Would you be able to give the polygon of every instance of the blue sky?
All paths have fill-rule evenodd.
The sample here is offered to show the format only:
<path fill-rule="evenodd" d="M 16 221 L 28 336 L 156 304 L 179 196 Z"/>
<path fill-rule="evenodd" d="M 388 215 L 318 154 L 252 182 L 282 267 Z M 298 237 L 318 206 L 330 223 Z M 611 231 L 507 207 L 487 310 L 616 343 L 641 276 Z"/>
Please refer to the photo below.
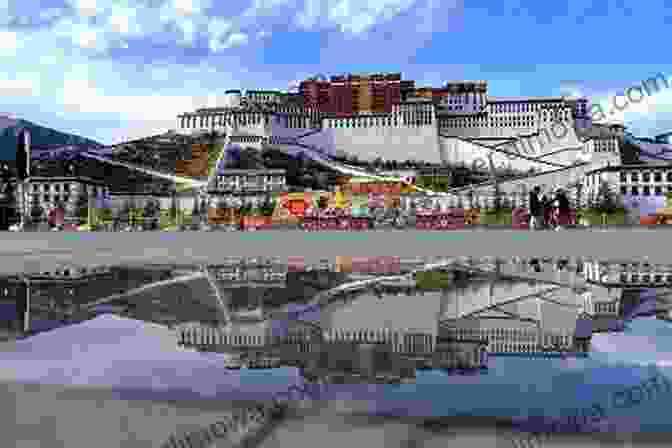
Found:
<path fill-rule="evenodd" d="M 418 85 L 438 85 L 449 79 L 487 79 L 491 96 L 581 94 L 601 102 L 659 72 L 672 76 L 672 66 L 657 62 L 664 60 L 664 31 L 672 21 L 672 10 L 668 11 L 663 0 L 631 1 L 542 1 L 376 0 L 138 0 L 0 0 L 0 93 L 4 103 L 0 110 L 43 125 L 111 143 L 173 129 L 176 114 L 219 102 L 226 88 L 287 88 L 292 81 L 318 73 L 401 71 L 406 79 L 415 79 Z M 672 94 L 666 89 L 609 118 L 624 121 L 637 135 L 650 135 L 672 129 Z"/>

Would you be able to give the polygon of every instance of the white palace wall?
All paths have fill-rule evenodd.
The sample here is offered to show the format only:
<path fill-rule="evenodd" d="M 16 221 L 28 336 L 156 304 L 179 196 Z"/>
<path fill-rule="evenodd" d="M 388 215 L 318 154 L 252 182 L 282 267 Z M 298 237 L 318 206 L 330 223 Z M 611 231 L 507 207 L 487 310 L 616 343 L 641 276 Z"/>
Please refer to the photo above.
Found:
<path fill-rule="evenodd" d="M 542 128 L 538 135 L 523 137 L 513 144 L 504 144 L 496 147 L 509 153 L 520 154 L 530 158 L 541 157 L 542 161 L 565 165 L 572 164 L 585 159 L 584 152 L 589 149 L 576 135 L 573 127 L 569 123 L 565 126 L 559 126 L 555 129 L 547 128 Z M 489 140 L 481 142 L 477 140 L 473 143 L 457 137 L 447 136 L 440 136 L 439 144 L 449 163 L 454 164 L 464 164 L 468 166 L 487 170 L 490 152 L 492 154 L 493 162 L 497 168 L 509 167 L 515 170 L 527 171 L 531 168 L 541 171 L 547 171 L 555 168 L 551 165 L 534 162 L 534 161 L 485 148 L 484 146 L 492 147 L 497 144 Z"/>
<path fill-rule="evenodd" d="M 410 159 L 440 164 L 442 160 L 439 148 L 436 125 L 426 125 L 424 126 L 374 127 L 360 128 L 330 128 L 324 130 L 333 133 L 334 149 L 344 151 L 351 155 L 355 155 L 361 160 L 372 160 L 378 157 L 388 160 L 404 161 Z"/>

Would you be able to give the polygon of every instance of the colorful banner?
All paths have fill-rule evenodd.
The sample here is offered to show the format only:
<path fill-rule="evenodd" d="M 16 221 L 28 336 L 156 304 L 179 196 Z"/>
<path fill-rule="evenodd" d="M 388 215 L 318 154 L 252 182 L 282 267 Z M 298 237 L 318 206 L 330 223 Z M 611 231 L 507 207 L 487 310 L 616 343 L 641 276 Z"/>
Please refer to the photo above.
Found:
<path fill-rule="evenodd" d="M 408 191 L 413 191 L 409 188 L 404 186 L 405 184 L 398 182 L 383 182 L 361 181 L 355 180 L 353 179 L 350 183 L 343 186 L 343 188 L 351 191 L 354 193 L 374 193 L 378 194 L 387 193 L 400 193 L 405 190 Z"/>
<path fill-rule="evenodd" d="M 312 201 L 312 194 L 308 192 L 306 193 L 302 192 L 300 193 L 283 193 L 279 198 L 277 207 L 284 209 L 291 215 L 299 217 L 303 217 L 305 210 Z"/>
<path fill-rule="evenodd" d="M 371 192 L 373 193 L 369 193 L 369 199 L 368 204 L 369 208 L 383 208 L 385 205 L 385 195 L 381 193 L 375 193 Z"/>
<path fill-rule="evenodd" d="M 398 193 L 389 193 L 385 195 L 385 208 L 399 208 L 401 203 L 400 194 Z"/>
<path fill-rule="evenodd" d="M 363 214 L 367 214 L 369 209 L 369 201 L 368 194 L 354 193 L 352 195 L 352 215 L 355 216 Z"/>
<path fill-rule="evenodd" d="M 384 275 L 397 274 L 401 272 L 401 268 L 400 257 L 392 256 L 366 257 L 349 257 L 343 256 L 337 258 L 336 263 L 337 269 L 341 272 L 367 274 L 380 274 Z"/>
<path fill-rule="evenodd" d="M 347 208 L 351 207 L 352 201 L 352 194 L 338 190 L 334 195 L 334 207 L 340 209 Z"/>

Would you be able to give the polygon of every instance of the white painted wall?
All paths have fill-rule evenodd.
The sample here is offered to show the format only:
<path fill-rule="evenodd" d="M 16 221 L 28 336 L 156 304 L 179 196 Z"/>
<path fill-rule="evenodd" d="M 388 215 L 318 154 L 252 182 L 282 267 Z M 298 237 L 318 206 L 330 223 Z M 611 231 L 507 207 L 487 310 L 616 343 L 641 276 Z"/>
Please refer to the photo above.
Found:
<path fill-rule="evenodd" d="M 378 157 L 389 160 L 403 161 L 407 159 L 412 159 L 434 163 L 440 163 L 442 160 L 439 152 L 437 132 L 435 125 L 414 127 L 378 127 L 356 128 L 335 128 L 328 130 L 334 134 L 334 145 L 336 150 L 344 150 L 351 154 L 355 154 L 361 160 L 372 160 Z"/>

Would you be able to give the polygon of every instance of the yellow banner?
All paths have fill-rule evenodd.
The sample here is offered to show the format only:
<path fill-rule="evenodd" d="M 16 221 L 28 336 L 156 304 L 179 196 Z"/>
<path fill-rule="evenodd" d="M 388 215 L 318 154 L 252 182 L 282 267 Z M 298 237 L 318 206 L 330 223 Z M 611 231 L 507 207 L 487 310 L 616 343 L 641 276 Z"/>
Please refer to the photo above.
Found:
<path fill-rule="evenodd" d="M 291 201 L 294 200 L 299 200 L 303 201 L 305 198 L 305 194 L 302 192 L 293 192 L 291 193 L 287 193 L 286 195 L 286 199 Z"/>

